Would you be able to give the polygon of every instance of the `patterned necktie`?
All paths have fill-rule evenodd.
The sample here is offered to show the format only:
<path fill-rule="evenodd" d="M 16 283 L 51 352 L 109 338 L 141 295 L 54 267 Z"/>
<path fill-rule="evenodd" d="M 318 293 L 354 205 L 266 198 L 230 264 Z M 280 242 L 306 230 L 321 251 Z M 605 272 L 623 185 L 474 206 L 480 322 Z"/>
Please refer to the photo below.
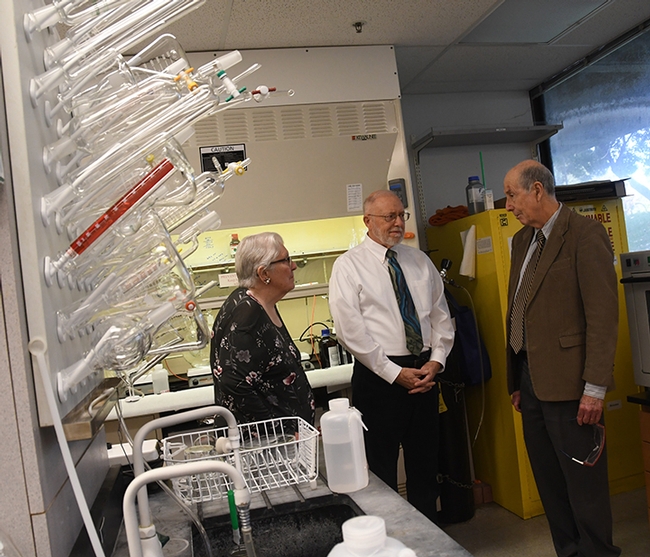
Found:
<path fill-rule="evenodd" d="M 418 316 L 402 270 L 396 258 L 396 252 L 389 249 L 386 254 L 388 262 L 388 268 L 400 311 L 405 327 L 407 349 L 415 356 L 419 356 L 422 351 L 423 345 L 421 330 Z"/>
<path fill-rule="evenodd" d="M 511 314 L 510 331 L 510 344 L 516 355 L 524 347 L 525 333 L 524 317 L 533 279 L 546 239 L 541 229 L 536 233 L 536 248 L 524 271 L 518 291 L 516 293 Z"/>

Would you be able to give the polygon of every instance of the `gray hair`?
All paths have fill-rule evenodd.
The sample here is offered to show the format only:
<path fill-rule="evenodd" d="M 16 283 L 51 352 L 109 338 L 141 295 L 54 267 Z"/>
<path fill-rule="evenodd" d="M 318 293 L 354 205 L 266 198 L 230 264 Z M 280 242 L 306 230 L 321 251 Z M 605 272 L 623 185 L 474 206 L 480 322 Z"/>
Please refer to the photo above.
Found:
<path fill-rule="evenodd" d="M 555 197 L 555 183 L 553 175 L 544 165 L 531 161 L 531 164 L 522 165 L 519 175 L 519 184 L 525 191 L 529 192 L 534 182 L 540 182 L 543 186 L 546 193 L 551 197 Z"/>
<path fill-rule="evenodd" d="M 377 190 L 368 195 L 368 197 L 364 200 L 363 205 L 363 211 L 365 216 L 369 212 L 369 207 L 375 203 L 380 197 L 391 196 L 397 198 L 401 203 L 401 199 L 393 192 L 389 190 Z"/>
<path fill-rule="evenodd" d="M 260 267 L 268 267 L 280 254 L 284 245 L 282 237 L 278 234 L 274 232 L 264 232 L 258 234 L 247 236 L 243 238 L 237 248 L 235 259 L 235 270 L 238 278 L 239 286 L 249 288 L 253 287 L 259 278 L 257 272 Z"/>

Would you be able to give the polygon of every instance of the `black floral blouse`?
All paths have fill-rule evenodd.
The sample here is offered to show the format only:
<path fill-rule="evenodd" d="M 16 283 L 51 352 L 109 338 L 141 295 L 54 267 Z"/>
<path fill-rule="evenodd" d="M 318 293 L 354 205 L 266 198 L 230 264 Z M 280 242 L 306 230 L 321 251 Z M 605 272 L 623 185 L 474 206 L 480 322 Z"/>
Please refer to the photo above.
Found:
<path fill-rule="evenodd" d="M 264 309 L 245 288 L 237 288 L 226 300 L 214 322 L 210 351 L 210 362 L 214 379 L 215 403 L 230 409 L 241 424 L 281 417 L 298 416 L 314 425 L 314 398 L 305 373 L 300 363 L 300 353 L 291 338 L 285 326 L 278 327 L 271 320 Z"/>

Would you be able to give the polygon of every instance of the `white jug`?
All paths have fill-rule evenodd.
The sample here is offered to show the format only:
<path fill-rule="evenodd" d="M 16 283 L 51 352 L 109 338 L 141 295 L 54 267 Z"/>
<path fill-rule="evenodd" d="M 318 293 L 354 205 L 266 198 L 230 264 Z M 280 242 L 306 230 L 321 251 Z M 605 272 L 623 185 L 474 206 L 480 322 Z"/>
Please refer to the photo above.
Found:
<path fill-rule="evenodd" d="M 368 483 L 368 468 L 365 453 L 365 447 L 362 428 L 366 428 L 362 423 L 360 411 L 350 407 L 347 397 L 329 400 L 329 411 L 322 415 L 320 422 L 329 490 L 339 493 L 350 493 L 366 487 Z"/>
<path fill-rule="evenodd" d="M 169 378 L 167 370 L 161 365 L 159 364 L 154 367 L 151 374 L 153 389 L 154 394 L 158 394 L 165 393 L 170 391 L 169 382 Z"/>
<path fill-rule="evenodd" d="M 344 522 L 342 526 L 343 542 L 336 545 L 327 556 L 330 557 L 416 557 L 416 553 L 397 540 L 386 536 L 385 521 L 379 516 L 358 516 Z"/>

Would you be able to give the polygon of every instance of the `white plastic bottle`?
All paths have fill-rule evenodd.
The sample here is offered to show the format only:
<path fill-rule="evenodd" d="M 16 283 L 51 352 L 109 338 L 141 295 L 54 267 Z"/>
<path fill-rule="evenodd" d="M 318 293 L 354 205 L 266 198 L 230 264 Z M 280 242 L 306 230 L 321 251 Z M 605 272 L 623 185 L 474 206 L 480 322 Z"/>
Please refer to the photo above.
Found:
<path fill-rule="evenodd" d="M 154 394 L 159 394 L 171 391 L 170 390 L 169 383 L 169 378 L 167 370 L 160 364 L 157 364 L 153 369 L 151 373 Z"/>
<path fill-rule="evenodd" d="M 385 521 L 380 516 L 356 516 L 342 524 L 343 542 L 336 545 L 327 556 L 330 557 L 416 557 L 416 553 L 411 549 L 407 548 L 403 543 L 386 535 Z"/>
<path fill-rule="evenodd" d="M 350 493 L 366 487 L 368 483 L 368 468 L 365 453 L 365 447 L 362 429 L 365 428 L 359 411 L 350 407 L 348 398 L 339 398 L 328 401 L 330 410 L 322 415 L 320 422 L 329 490 L 339 493 Z"/>

